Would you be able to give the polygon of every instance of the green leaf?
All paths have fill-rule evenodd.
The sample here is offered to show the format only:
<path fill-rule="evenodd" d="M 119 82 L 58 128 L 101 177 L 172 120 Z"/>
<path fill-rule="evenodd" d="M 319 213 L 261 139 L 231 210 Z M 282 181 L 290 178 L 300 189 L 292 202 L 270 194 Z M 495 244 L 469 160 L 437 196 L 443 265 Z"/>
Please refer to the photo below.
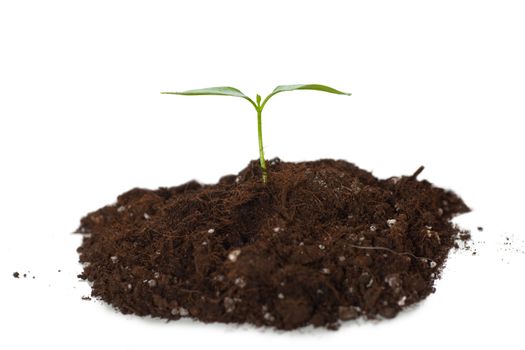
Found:
<path fill-rule="evenodd" d="M 248 97 L 241 92 L 241 91 L 235 88 L 226 86 L 219 87 L 214 87 L 199 89 L 189 90 L 181 92 L 160 92 L 163 94 L 191 95 L 213 95 L 232 96 L 246 98 Z"/>
<path fill-rule="evenodd" d="M 337 94 L 346 95 L 350 96 L 351 94 L 340 91 L 333 88 L 325 85 L 315 84 L 298 84 L 294 85 L 282 85 L 278 86 L 273 90 L 272 95 L 273 95 L 277 93 L 286 91 L 303 90 L 314 90 Z"/>
<path fill-rule="evenodd" d="M 249 97 L 245 95 L 239 90 L 233 87 L 222 86 L 220 87 L 214 87 L 199 89 L 189 90 L 181 92 L 161 92 L 161 94 L 171 94 L 191 96 L 205 95 L 209 95 L 230 96 L 239 97 L 243 98 L 247 100 L 257 109 L 256 104 Z"/>
<path fill-rule="evenodd" d="M 313 90 L 326 92 L 330 93 L 350 96 L 350 93 L 346 93 L 325 85 L 315 84 L 297 84 L 293 85 L 282 85 L 278 86 L 266 97 L 261 106 L 261 110 L 270 98 L 276 94 L 281 92 L 299 90 Z"/>

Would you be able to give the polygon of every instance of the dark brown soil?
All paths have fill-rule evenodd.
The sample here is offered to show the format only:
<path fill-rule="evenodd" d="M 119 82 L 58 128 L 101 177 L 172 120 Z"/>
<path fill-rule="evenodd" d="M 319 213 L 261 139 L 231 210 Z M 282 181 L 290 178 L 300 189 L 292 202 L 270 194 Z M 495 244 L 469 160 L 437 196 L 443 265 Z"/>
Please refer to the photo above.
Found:
<path fill-rule="evenodd" d="M 392 318 L 401 310 L 423 299 L 434 291 L 434 285 L 449 252 L 459 237 L 459 230 L 449 221 L 454 215 L 469 211 L 468 207 L 453 193 L 416 179 L 422 168 L 411 176 L 381 180 L 345 161 L 325 160 L 288 164 L 275 159 L 269 162 L 269 183 L 261 183 L 258 161 L 253 161 L 237 175 L 224 176 L 216 185 L 203 185 L 193 181 L 180 186 L 155 190 L 134 189 L 119 196 L 117 202 L 91 213 L 82 219 L 78 232 L 84 234 L 83 244 L 77 249 L 85 269 L 81 276 L 92 283 L 92 296 L 99 297 L 125 313 L 175 319 L 190 317 L 206 322 L 247 323 L 287 330 L 309 325 L 336 328 L 341 321 L 358 318 Z"/>

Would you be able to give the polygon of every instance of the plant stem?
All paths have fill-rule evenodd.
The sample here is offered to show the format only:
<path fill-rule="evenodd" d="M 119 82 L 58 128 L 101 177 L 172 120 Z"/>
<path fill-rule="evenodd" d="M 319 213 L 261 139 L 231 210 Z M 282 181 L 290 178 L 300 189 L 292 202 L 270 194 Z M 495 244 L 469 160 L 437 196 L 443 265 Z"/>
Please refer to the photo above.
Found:
<path fill-rule="evenodd" d="M 259 105 L 257 109 L 257 113 L 258 135 L 259 148 L 260 158 L 260 164 L 262 172 L 262 179 L 263 183 L 267 183 L 267 177 L 268 177 L 267 173 L 266 164 L 264 156 L 264 152 L 262 134 L 262 109 L 260 105 Z"/>

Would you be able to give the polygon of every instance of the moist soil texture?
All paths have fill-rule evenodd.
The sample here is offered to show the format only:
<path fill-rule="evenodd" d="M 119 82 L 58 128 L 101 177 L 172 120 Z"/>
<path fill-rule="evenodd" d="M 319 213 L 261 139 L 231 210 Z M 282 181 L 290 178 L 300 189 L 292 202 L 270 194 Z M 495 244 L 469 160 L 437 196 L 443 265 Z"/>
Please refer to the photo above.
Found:
<path fill-rule="evenodd" d="M 434 291 L 434 282 L 438 278 L 449 252 L 460 238 L 460 230 L 450 222 L 451 217 L 470 210 L 456 194 L 416 179 L 422 168 L 411 176 L 393 177 L 382 180 L 346 161 L 328 159 L 301 163 L 282 162 L 277 158 L 268 162 L 268 184 L 262 184 L 258 161 L 253 161 L 237 175 L 223 176 L 217 184 L 207 185 L 192 181 L 180 186 L 155 190 L 133 189 L 119 196 L 116 203 L 102 208 L 83 217 L 77 232 L 85 236 L 78 250 L 84 269 L 80 277 L 89 281 L 92 287 L 92 295 L 109 303 L 125 314 L 147 315 L 172 320 L 188 317 L 205 322 L 243 323 L 289 330 L 310 325 L 335 329 L 344 321 L 359 318 L 371 319 L 392 318 L 405 308 L 424 299 Z"/>

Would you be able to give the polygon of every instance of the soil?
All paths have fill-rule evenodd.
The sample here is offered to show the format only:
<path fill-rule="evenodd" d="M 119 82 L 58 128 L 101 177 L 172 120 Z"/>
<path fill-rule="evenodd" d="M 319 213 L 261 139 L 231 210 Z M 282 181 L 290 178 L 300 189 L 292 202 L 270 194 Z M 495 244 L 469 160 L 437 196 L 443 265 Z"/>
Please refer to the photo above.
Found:
<path fill-rule="evenodd" d="M 136 188 L 119 196 L 117 202 L 89 214 L 82 219 L 78 232 L 85 236 L 78 250 L 84 270 L 80 277 L 92 283 L 92 295 L 109 303 L 125 314 L 148 315 L 172 320 L 189 317 L 205 322 L 247 323 L 287 330 L 310 325 L 335 329 L 344 321 L 362 317 L 368 319 L 392 318 L 403 309 L 422 300 L 432 293 L 448 254 L 462 234 L 450 221 L 453 216 L 470 210 L 456 194 L 416 179 L 423 167 L 412 175 L 382 180 L 346 161 L 326 160 L 296 163 L 283 162 L 276 158 L 268 162 L 269 182 L 263 185 L 258 161 L 253 161 L 237 175 L 224 176 L 215 185 L 204 185 L 194 181 L 175 187 L 150 190 Z"/>

